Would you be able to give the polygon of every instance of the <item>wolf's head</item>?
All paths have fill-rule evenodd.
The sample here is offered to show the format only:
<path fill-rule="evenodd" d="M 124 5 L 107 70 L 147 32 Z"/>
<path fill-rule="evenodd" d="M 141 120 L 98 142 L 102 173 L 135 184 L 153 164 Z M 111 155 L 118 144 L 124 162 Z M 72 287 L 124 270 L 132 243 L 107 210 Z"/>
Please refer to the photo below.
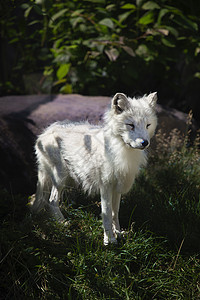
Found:
<path fill-rule="evenodd" d="M 111 110 L 107 113 L 105 117 L 105 121 L 111 130 L 114 135 L 122 139 L 125 144 L 130 148 L 139 149 L 143 150 L 149 146 L 151 137 L 153 136 L 157 125 L 157 119 L 155 111 L 156 104 L 157 98 L 157 93 L 153 93 L 149 94 L 137 99 L 133 98 L 126 97 L 126 95 L 122 93 L 117 93 L 113 98 L 111 104 Z"/>

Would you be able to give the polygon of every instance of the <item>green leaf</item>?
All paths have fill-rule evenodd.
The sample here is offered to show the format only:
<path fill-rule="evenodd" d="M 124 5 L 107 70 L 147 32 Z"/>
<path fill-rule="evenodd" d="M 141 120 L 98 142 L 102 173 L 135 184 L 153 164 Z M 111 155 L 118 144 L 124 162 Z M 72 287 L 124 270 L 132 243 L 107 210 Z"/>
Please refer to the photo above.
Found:
<path fill-rule="evenodd" d="M 200 72 L 196 72 L 194 75 L 194 77 L 200 79 Z"/>
<path fill-rule="evenodd" d="M 59 85 L 63 83 L 66 83 L 67 79 L 65 78 L 63 79 L 58 80 L 53 83 L 53 86 L 55 86 Z"/>
<path fill-rule="evenodd" d="M 9 41 L 9 44 L 11 44 L 19 41 L 19 38 L 17 37 Z"/>
<path fill-rule="evenodd" d="M 49 26 L 51 26 L 55 20 L 59 18 L 65 14 L 68 10 L 67 8 L 65 9 L 63 9 L 58 12 L 52 16 L 49 22 Z"/>
<path fill-rule="evenodd" d="M 121 19 L 118 20 L 114 19 L 113 17 L 112 20 L 115 24 L 121 28 L 125 28 L 127 26 L 125 24 L 123 25 L 120 20 Z M 119 17 L 120 17 L 120 16 L 119 15 Z"/>
<path fill-rule="evenodd" d="M 62 64 L 59 68 L 56 73 L 58 80 L 60 80 L 64 78 L 68 73 L 70 69 L 71 64 L 69 63 L 65 64 Z"/>
<path fill-rule="evenodd" d="M 130 56 L 135 57 L 135 54 L 132 48 L 128 46 L 122 46 L 122 47 L 126 53 L 128 53 Z"/>
<path fill-rule="evenodd" d="M 169 26 L 165 26 L 165 30 L 166 29 L 173 35 L 177 38 L 179 35 L 179 34 L 178 30 L 173 27 Z"/>
<path fill-rule="evenodd" d="M 44 73 L 43 71 L 44 76 L 49 76 L 53 74 L 53 68 L 51 67 L 45 67 Z"/>
<path fill-rule="evenodd" d="M 188 29 L 186 28 L 191 29 L 196 31 L 198 30 L 198 26 L 197 23 L 196 23 L 192 21 L 188 18 L 183 15 L 179 16 L 180 20 L 181 18 L 180 24 L 182 24 L 184 28 Z"/>
<path fill-rule="evenodd" d="M 77 10 L 73 12 L 72 11 L 71 17 L 75 17 L 80 16 L 80 14 L 84 13 L 84 9 L 79 9 Z"/>
<path fill-rule="evenodd" d="M 156 2 L 152 1 L 147 1 L 147 2 L 143 4 L 142 9 L 147 10 L 149 10 L 160 9 L 160 7 Z"/>
<path fill-rule="evenodd" d="M 27 18 L 29 16 L 31 9 L 32 11 L 32 6 L 31 6 L 27 8 L 24 13 L 24 17 Z"/>
<path fill-rule="evenodd" d="M 137 55 L 143 57 L 144 56 L 148 56 L 149 52 L 149 51 L 146 45 L 144 44 L 140 44 L 142 45 L 139 45 L 135 52 L 136 52 Z"/>
<path fill-rule="evenodd" d="M 136 10 L 136 6 L 134 4 L 128 3 L 124 5 L 120 8 L 123 9 L 127 9 Z"/>
<path fill-rule="evenodd" d="M 78 24 L 85 22 L 83 21 L 85 21 L 83 17 L 77 17 L 75 18 L 71 18 L 70 23 L 74 29 Z"/>
<path fill-rule="evenodd" d="M 103 25 L 109 28 L 113 29 L 114 28 L 114 24 L 112 20 L 108 18 L 104 18 L 106 19 L 102 19 L 99 23 L 101 25 Z"/>
<path fill-rule="evenodd" d="M 37 24 L 39 24 L 40 23 L 41 25 L 41 21 L 39 20 L 35 20 L 27 24 L 30 26 Z"/>
<path fill-rule="evenodd" d="M 147 25 L 153 22 L 154 22 L 154 15 L 153 11 L 150 11 L 146 13 L 139 19 L 138 23 L 142 25 Z"/>
<path fill-rule="evenodd" d="M 119 52 L 116 48 L 112 48 L 108 50 L 105 50 L 105 52 L 108 57 L 110 61 L 116 61 L 119 55 Z"/>
<path fill-rule="evenodd" d="M 182 14 L 181 10 L 176 7 L 171 6 L 167 5 L 166 4 L 166 8 L 172 13 L 178 15 L 182 15 Z"/>
<path fill-rule="evenodd" d="M 42 10 L 38 5 L 34 4 L 33 3 L 33 7 L 36 13 L 40 15 L 42 15 L 46 14 L 46 13 L 42 11 Z"/>
<path fill-rule="evenodd" d="M 72 85 L 70 84 L 66 84 L 60 88 L 60 93 L 67 94 L 71 94 L 73 92 Z"/>
<path fill-rule="evenodd" d="M 23 9 L 25 9 L 29 8 L 29 4 L 25 3 L 21 5 L 22 10 Z"/>
<path fill-rule="evenodd" d="M 165 9 L 161 9 L 159 12 L 158 16 L 157 23 L 160 24 L 163 17 L 168 13 L 169 13 L 169 9 L 163 8 Z"/>
<path fill-rule="evenodd" d="M 115 9 L 116 5 L 117 4 L 111 4 L 105 7 L 107 8 L 104 8 L 108 11 L 111 11 Z"/>
<path fill-rule="evenodd" d="M 200 47 L 197 47 L 195 50 L 195 56 L 199 55 L 200 51 Z"/>
<path fill-rule="evenodd" d="M 120 15 L 119 16 L 119 22 L 121 23 L 127 19 L 132 12 L 133 11 L 128 11 Z"/>
<path fill-rule="evenodd" d="M 175 43 L 174 45 L 169 39 L 163 37 L 162 40 L 162 42 L 165 46 L 173 48 L 175 47 Z"/>

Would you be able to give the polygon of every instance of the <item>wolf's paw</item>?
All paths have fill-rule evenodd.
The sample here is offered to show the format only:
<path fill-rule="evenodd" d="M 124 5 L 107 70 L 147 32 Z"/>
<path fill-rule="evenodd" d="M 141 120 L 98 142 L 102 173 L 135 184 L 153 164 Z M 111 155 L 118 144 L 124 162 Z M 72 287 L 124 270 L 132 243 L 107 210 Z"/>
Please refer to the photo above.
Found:
<path fill-rule="evenodd" d="M 116 237 L 118 242 L 121 243 L 125 243 L 126 242 L 126 238 L 128 233 L 129 232 L 121 230 L 115 233 L 118 235 Z"/>
<path fill-rule="evenodd" d="M 110 244 L 117 244 L 117 240 L 114 236 L 112 237 L 107 236 L 109 235 L 104 235 L 104 246 L 108 246 Z"/>

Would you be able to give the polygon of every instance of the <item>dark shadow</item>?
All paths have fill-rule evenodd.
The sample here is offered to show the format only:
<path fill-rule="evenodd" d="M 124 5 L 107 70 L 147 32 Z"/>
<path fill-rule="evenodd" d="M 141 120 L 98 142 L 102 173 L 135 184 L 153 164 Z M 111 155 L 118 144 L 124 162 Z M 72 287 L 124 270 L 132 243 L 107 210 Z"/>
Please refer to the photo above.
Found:
<path fill-rule="evenodd" d="M 37 177 L 36 168 L 36 164 L 34 152 L 34 146 L 36 137 L 31 128 L 31 126 L 36 126 L 34 120 L 30 119 L 29 115 L 42 104 L 52 102 L 56 96 L 52 95 L 44 97 L 41 101 L 36 101 L 27 106 L 24 99 L 24 104 L 25 108 L 19 111 L 13 111 L 4 115 L 3 108 L 1 112 L 2 117 L 0 119 L 0 177 L 1 185 L 7 189 L 10 193 L 19 193 L 23 195 L 29 195 L 35 192 L 36 181 Z M 11 105 L 12 110 L 12 106 L 8 101 L 8 105 Z"/>

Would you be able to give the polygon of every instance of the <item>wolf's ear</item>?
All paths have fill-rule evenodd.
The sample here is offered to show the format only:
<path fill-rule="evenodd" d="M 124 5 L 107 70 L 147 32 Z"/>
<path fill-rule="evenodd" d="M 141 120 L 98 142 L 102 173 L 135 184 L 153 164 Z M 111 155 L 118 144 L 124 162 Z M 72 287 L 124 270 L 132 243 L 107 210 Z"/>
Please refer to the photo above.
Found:
<path fill-rule="evenodd" d="M 149 105 L 153 108 L 155 108 L 157 100 L 157 92 L 153 92 L 155 93 L 150 93 L 147 97 L 147 99 L 149 103 Z"/>
<path fill-rule="evenodd" d="M 114 109 L 115 113 L 120 114 L 128 107 L 128 99 L 125 94 L 121 93 L 116 93 L 112 100 L 112 108 Z"/>

